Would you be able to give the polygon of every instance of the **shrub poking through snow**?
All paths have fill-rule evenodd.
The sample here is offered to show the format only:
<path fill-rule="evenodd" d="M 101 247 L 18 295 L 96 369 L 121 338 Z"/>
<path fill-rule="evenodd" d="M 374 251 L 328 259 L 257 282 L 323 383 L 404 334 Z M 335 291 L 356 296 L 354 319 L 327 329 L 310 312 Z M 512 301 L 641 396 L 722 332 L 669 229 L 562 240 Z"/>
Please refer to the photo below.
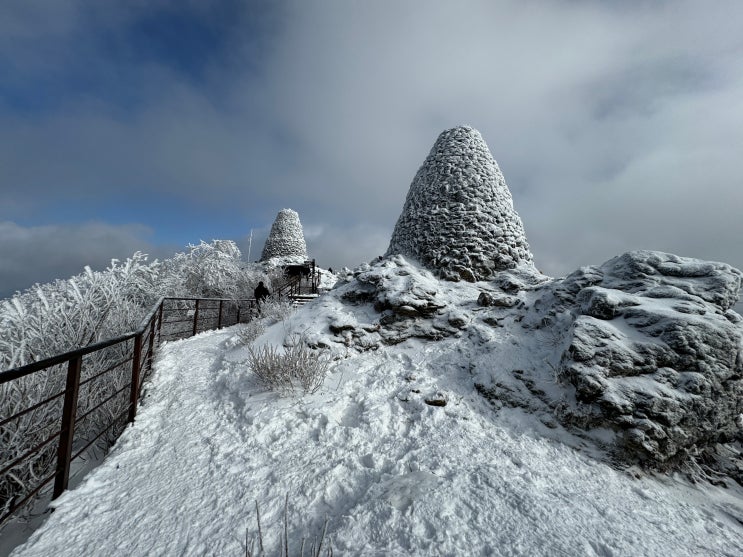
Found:
<path fill-rule="evenodd" d="M 300 390 L 304 393 L 314 393 L 322 386 L 330 363 L 330 355 L 310 348 L 307 344 L 304 336 L 299 335 L 294 337 L 284 349 L 270 345 L 263 346 L 258 348 L 249 347 L 249 364 L 253 372 L 265 386 L 282 394 L 290 395 Z"/>
<path fill-rule="evenodd" d="M 246 345 L 252 344 L 265 330 L 265 326 L 261 320 L 257 319 L 253 319 L 247 323 L 237 331 L 237 335 L 242 343 Z"/>
<path fill-rule="evenodd" d="M 298 550 L 289 551 L 288 523 L 288 493 L 285 499 L 285 503 L 283 517 L 283 531 L 279 536 L 279 546 L 277 555 L 287 557 L 294 555 L 305 556 L 305 549 L 308 557 L 332 557 L 333 553 L 332 545 L 326 538 L 328 522 L 328 518 L 326 516 L 320 536 L 320 537 L 315 536 L 312 541 L 305 538 L 301 538 Z M 246 529 L 245 546 L 245 557 L 264 557 L 268 554 L 265 549 L 259 508 L 256 500 L 256 519 L 258 535 L 251 538 L 249 536 L 249 528 Z"/>
<path fill-rule="evenodd" d="M 268 323 L 271 324 L 284 321 L 293 313 L 295 309 L 290 300 L 271 298 L 270 299 L 262 303 L 261 306 L 262 317 L 268 320 Z"/>

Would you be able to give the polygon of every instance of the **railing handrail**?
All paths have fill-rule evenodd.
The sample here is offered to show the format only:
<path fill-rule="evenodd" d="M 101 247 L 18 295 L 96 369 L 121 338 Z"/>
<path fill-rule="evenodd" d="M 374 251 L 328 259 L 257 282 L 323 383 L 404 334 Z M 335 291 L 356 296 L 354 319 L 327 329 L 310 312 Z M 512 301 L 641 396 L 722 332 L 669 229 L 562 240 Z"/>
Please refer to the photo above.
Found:
<path fill-rule="evenodd" d="M 195 300 L 204 301 L 212 301 L 235 302 L 241 302 L 255 300 L 255 298 L 215 298 L 193 297 L 164 297 L 160 300 L 197 301 Z"/>
<path fill-rule="evenodd" d="M 119 343 L 127 341 L 135 337 L 140 332 L 129 332 L 114 338 L 102 341 L 80 348 L 21 366 L 0 372 L 0 384 L 23 377 L 30 374 L 52 366 L 67 362 L 71 359 L 89 354 Z"/>

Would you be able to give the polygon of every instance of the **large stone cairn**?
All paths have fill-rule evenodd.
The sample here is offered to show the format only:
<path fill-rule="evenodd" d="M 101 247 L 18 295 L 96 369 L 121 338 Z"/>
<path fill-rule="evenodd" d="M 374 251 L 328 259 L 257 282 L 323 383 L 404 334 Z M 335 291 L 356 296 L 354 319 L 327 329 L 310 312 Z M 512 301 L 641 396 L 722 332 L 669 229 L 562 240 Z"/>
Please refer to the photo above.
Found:
<path fill-rule="evenodd" d="M 282 209 L 277 215 L 263 249 L 261 257 L 261 261 L 267 261 L 273 258 L 295 257 L 305 259 L 307 258 L 307 250 L 302 227 L 298 213 L 291 209 Z"/>
<path fill-rule="evenodd" d="M 418 171 L 411 185 L 404 207 L 393 232 L 387 255 L 401 254 L 415 259 L 445 279 L 471 281 L 487 280 L 500 271 L 513 268 L 523 263 L 531 265 L 532 259 L 521 220 L 513 207 L 512 197 L 501 172 L 480 133 L 471 127 L 457 127 L 441 133 L 425 161 Z"/>

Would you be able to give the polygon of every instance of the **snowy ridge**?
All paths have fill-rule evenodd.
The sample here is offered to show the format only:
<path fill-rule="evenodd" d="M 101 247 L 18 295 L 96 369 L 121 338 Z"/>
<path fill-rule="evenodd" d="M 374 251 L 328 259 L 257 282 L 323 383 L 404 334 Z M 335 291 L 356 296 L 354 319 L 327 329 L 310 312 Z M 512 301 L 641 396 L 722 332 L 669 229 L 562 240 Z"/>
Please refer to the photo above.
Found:
<path fill-rule="evenodd" d="M 336 555 L 651 555 L 743 555 L 743 319 L 731 309 L 739 297 L 743 273 L 731 266 L 649 251 L 634 251 L 554 280 L 535 269 L 522 226 L 500 171 L 476 129 L 461 127 L 443 132 L 413 182 L 386 256 L 345 273 L 330 292 L 299 309 L 292 317 L 269 328 L 253 345 L 287 346 L 299 341 L 333 356 L 330 373 L 319 393 L 290 401 L 261 388 L 248 366 L 248 348 L 238 328 L 201 334 L 190 340 L 166 344 L 154 363 L 154 381 L 136 424 L 122 436 L 109 459 L 76 489 L 61 496 L 50 519 L 15 555 L 77 555 L 99 551 L 105 539 L 107 554 L 241 554 L 246 524 L 254 524 L 253 501 L 260 505 L 270 554 L 278 547 L 284 496 L 289 493 L 289 546 L 318 533 L 326 515 Z M 295 211 L 283 210 L 274 224 L 278 240 L 265 244 L 272 262 L 287 256 L 302 229 Z M 687 475 L 659 475 L 659 471 L 686 471 Z"/>
<path fill-rule="evenodd" d="M 282 209 L 277 215 L 263 249 L 260 261 L 267 261 L 273 258 L 298 258 L 304 261 L 307 257 L 307 250 L 302 227 L 298 213 L 291 209 Z"/>
<path fill-rule="evenodd" d="M 513 201 L 503 176 L 480 133 L 471 127 L 460 126 L 441 133 L 412 183 L 401 215 L 394 229 L 387 255 L 401 254 L 416 259 L 448 280 L 464 280 L 472 282 L 491 278 L 495 272 L 515 267 L 520 264 L 531 264 L 532 259 L 521 220 L 513 207 Z"/>
<path fill-rule="evenodd" d="M 743 553 L 743 500 L 739 489 L 691 485 L 681 480 L 621 472 L 600 461 L 601 454 L 556 422 L 533 394 L 534 409 L 493 405 L 472 387 L 483 380 L 508 381 L 516 369 L 529 370 L 536 389 L 561 390 L 542 360 L 553 352 L 547 330 L 525 333 L 520 316 L 553 282 L 515 270 L 500 276 L 500 283 L 512 286 L 508 294 L 493 283 L 441 283 L 428 271 L 398 256 L 360 268 L 357 276 L 266 331 L 256 343 L 280 345 L 297 333 L 332 352 L 336 360 L 321 392 L 298 400 L 283 399 L 259 387 L 246 364 L 247 352 L 233 329 L 203 333 L 192 339 L 166 344 L 156 360 L 154 378 L 136 424 L 125 433 L 107 460 L 76 489 L 60 497 L 49 520 L 13 557 L 36 555 L 130 554 L 241 555 L 246 525 L 254 531 L 254 500 L 260 507 L 269 555 L 278 547 L 284 496 L 289 493 L 289 540 L 293 555 L 301 538 L 318 534 L 326 514 L 335 555 L 640 555 L 659 556 L 734 555 Z M 484 292 L 492 304 L 476 303 Z M 396 335 L 384 337 L 389 327 Z"/>

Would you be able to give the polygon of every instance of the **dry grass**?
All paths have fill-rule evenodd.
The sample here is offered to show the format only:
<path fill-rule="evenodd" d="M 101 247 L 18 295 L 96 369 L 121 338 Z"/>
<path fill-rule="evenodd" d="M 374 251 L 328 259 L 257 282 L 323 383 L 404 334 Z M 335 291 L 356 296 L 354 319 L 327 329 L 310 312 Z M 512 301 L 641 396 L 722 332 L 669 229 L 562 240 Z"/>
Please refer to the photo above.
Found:
<path fill-rule="evenodd" d="M 249 364 L 253 372 L 265 386 L 282 394 L 294 394 L 299 391 L 306 393 L 314 393 L 322 386 L 329 367 L 331 359 L 329 354 L 309 348 L 303 335 L 294 337 L 285 349 L 269 345 L 258 348 L 249 348 Z"/>

